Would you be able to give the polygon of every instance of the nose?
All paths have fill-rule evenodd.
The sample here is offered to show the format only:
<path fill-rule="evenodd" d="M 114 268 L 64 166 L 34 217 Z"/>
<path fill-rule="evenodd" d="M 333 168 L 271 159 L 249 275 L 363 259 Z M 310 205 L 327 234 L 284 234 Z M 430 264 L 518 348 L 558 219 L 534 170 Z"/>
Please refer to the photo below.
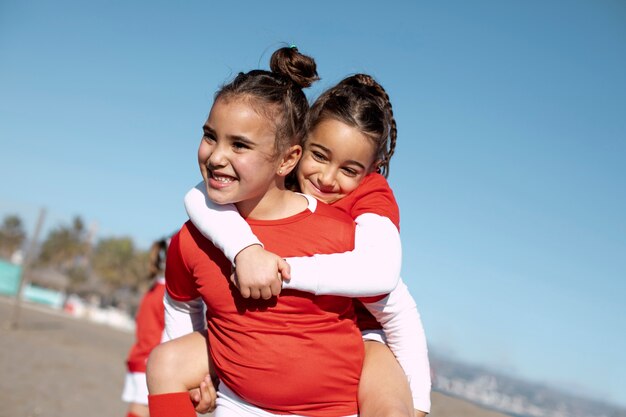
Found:
<path fill-rule="evenodd" d="M 210 167 L 222 167 L 226 165 L 227 155 L 227 151 L 226 147 L 222 145 L 218 141 L 218 143 L 214 145 L 210 152 L 208 160 Z"/>
<path fill-rule="evenodd" d="M 334 167 L 326 166 L 320 173 L 318 177 L 318 183 L 319 187 L 322 191 L 334 188 L 336 177 L 336 171 L 337 171 Z"/>

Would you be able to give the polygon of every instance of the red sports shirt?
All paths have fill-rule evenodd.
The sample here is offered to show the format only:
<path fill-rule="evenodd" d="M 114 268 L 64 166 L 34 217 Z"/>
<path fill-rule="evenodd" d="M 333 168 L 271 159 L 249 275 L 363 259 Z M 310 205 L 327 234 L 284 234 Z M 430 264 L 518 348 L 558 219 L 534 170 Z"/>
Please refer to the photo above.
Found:
<path fill-rule="evenodd" d="M 136 337 L 134 345 L 130 349 L 127 360 L 127 368 L 129 372 L 146 373 L 146 363 L 149 355 L 153 348 L 160 344 L 164 328 L 164 310 L 163 299 L 165 291 L 165 284 L 161 277 L 161 281 L 157 281 L 146 293 L 143 297 L 135 319 L 136 325 Z"/>
<path fill-rule="evenodd" d="M 333 207 L 339 208 L 349 214 L 352 219 L 356 219 L 360 215 L 366 213 L 373 213 L 390 219 L 396 226 L 399 229 L 400 218 L 398 205 L 391 189 L 385 177 L 377 173 L 373 173 L 366 176 L 355 190 L 342 199 L 332 203 Z"/>
<path fill-rule="evenodd" d="M 365 177 L 356 189 L 345 197 L 332 205 L 348 213 L 354 220 L 360 215 L 366 213 L 373 213 L 390 219 L 396 226 L 399 231 L 399 210 L 398 205 L 391 189 L 385 177 L 377 173 L 372 173 Z M 357 298 L 354 301 L 356 314 L 360 330 L 381 329 L 382 327 Z M 370 297 L 364 300 L 369 300 L 376 301 L 384 296 Z"/>
<path fill-rule="evenodd" d="M 201 296 L 206 305 L 210 350 L 220 380 L 245 400 L 270 412 L 281 414 L 297 414 L 318 417 L 335 417 L 357 414 L 357 392 L 364 352 L 360 334 L 355 324 L 352 299 L 334 296 L 318 296 L 294 290 L 286 290 L 269 300 L 244 299 L 230 282 L 231 264 L 202 234 L 188 221 L 170 243 L 166 273 L 168 294 L 177 301 L 189 301 Z M 284 257 L 342 252 L 354 249 L 354 224 L 347 214 L 319 202 L 314 213 L 308 210 L 289 218 L 273 221 L 247 220 L 254 232 L 264 244 L 266 249 Z"/>

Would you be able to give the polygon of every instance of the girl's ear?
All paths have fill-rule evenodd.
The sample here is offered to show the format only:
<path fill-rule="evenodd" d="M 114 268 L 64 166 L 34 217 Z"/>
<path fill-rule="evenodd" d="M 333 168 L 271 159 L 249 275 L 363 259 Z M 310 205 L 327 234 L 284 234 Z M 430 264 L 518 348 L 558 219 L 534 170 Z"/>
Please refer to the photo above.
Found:
<path fill-rule="evenodd" d="M 381 170 L 380 166 L 382 162 L 382 160 L 378 159 L 380 160 L 377 160 L 372 164 L 368 173 L 376 172 L 380 174 Z"/>
<path fill-rule="evenodd" d="M 292 145 L 283 155 L 283 157 L 277 169 L 277 174 L 280 176 L 286 177 L 297 165 L 302 155 L 302 147 L 299 145 Z"/>

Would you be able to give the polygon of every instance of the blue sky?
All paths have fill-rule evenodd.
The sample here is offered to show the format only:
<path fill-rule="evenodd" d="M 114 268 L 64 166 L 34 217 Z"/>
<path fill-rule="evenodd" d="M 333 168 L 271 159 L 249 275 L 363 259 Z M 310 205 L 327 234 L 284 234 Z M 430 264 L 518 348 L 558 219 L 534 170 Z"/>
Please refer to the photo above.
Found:
<path fill-rule="evenodd" d="M 42 2 L 3 0 L 0 7 L 0 215 L 19 212 L 32 230 L 39 207 L 47 207 L 47 229 L 80 215 L 97 229 L 97 237 L 131 235 L 142 247 L 179 227 L 185 219 L 181 196 L 200 179 L 194 156 L 215 89 L 237 72 L 266 66 L 272 51 L 284 43 L 293 43 L 316 59 L 322 80 L 309 92 L 312 98 L 348 74 L 364 71 L 375 76 L 390 93 L 399 129 L 398 150 L 392 161 L 390 181 L 400 204 L 404 254 L 403 275 L 418 303 L 432 350 L 455 358 L 626 406 L 626 307 L 626 4 L 620 0 L 520 1 L 412 1 L 383 3 L 371 1 L 320 1 L 304 6 L 288 1 L 261 2 L 69 1 Z"/>

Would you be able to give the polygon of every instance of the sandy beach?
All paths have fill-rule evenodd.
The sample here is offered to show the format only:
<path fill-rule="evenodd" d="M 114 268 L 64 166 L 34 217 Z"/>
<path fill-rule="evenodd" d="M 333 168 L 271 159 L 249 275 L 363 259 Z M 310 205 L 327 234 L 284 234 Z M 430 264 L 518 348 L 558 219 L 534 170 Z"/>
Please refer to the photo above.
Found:
<path fill-rule="evenodd" d="M 50 310 L 50 309 L 29 304 L 22 304 L 17 329 L 9 329 L 8 324 L 13 314 L 13 300 L 0 296 L 0 408 L 0 417 L 38 417 L 109 417 L 125 415 L 126 406 L 120 399 L 125 371 L 125 356 L 133 341 L 133 334 Z M 435 392 L 432 397 L 433 403 L 431 417 L 504 417 L 504 415 L 480 408 L 464 401 L 439 394 Z"/>

